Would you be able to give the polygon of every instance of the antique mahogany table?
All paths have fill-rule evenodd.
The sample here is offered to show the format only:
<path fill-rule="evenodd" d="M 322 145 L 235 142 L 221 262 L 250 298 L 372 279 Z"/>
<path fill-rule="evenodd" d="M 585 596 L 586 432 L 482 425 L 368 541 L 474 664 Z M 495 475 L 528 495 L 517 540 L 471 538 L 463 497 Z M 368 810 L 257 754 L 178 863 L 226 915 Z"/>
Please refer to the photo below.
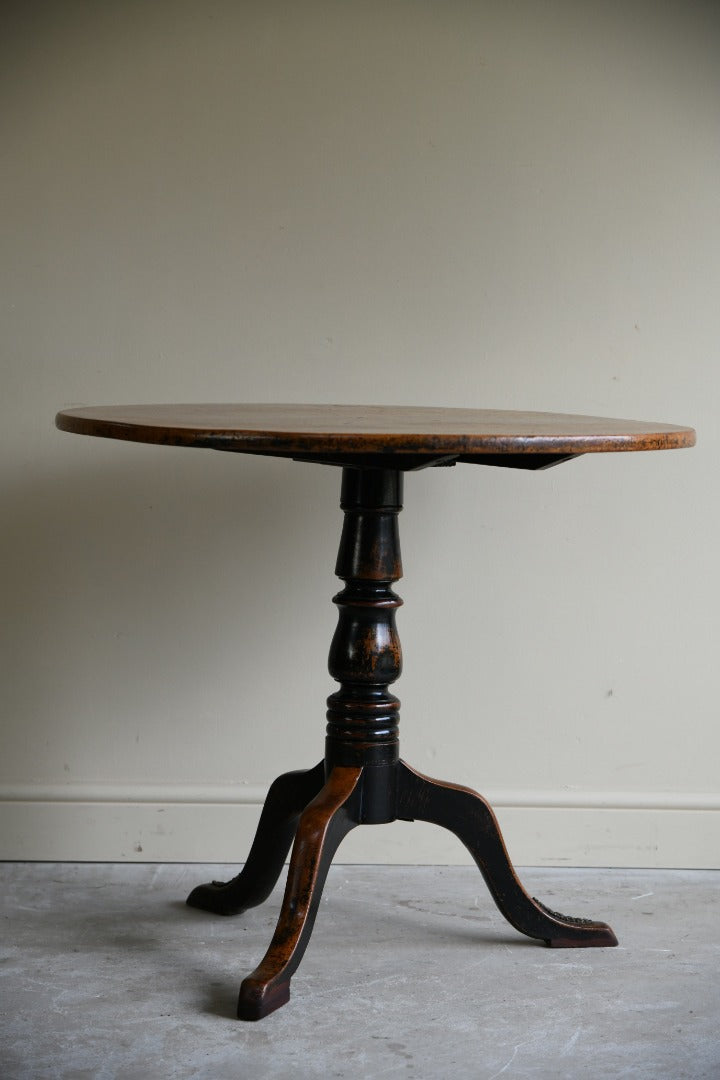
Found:
<path fill-rule="evenodd" d="M 441 825 L 456 834 L 473 856 L 501 913 L 518 931 L 554 947 L 616 946 L 617 940 L 608 924 L 557 914 L 524 891 L 509 860 L 495 816 L 488 803 L 475 791 L 422 776 L 399 758 L 399 701 L 388 689 L 401 673 L 401 654 L 394 613 L 402 602 L 391 586 L 402 576 L 397 519 L 402 506 L 403 474 L 427 467 L 464 463 L 535 470 L 546 468 L 586 453 L 669 449 L 693 446 L 694 430 L 674 425 L 557 414 L 391 406 L 207 405 L 94 406 L 62 411 L 55 420 L 64 431 L 141 442 L 201 447 L 334 465 L 342 468 L 341 507 L 345 514 L 335 572 L 346 585 L 334 598 L 340 612 L 329 655 L 329 672 L 341 686 L 328 699 L 325 758 L 314 769 L 283 774 L 270 787 L 246 864 L 234 880 L 198 885 L 188 897 L 187 904 L 223 915 L 235 915 L 263 902 L 273 890 L 292 844 L 287 884 L 274 937 L 262 962 L 240 985 L 238 1017 L 259 1020 L 288 1001 L 290 981 L 307 946 L 330 863 L 343 837 L 357 825 L 419 819 Z"/>

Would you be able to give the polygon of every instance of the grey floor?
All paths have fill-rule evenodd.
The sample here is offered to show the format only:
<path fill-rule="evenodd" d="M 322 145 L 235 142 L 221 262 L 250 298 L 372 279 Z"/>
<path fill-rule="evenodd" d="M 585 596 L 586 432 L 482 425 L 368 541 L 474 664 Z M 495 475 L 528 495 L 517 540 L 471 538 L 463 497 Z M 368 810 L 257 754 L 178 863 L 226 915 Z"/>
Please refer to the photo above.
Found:
<path fill-rule="evenodd" d="M 271 935 L 282 894 L 278 889 L 266 904 L 232 920 L 189 909 L 182 901 L 194 883 L 227 874 L 227 868 L 177 865 L 5 864 L 0 864 L 2 903 L 0 1070 L 1 1080 L 152 1080 L 158 1078 L 439 1078 L 575 1080 L 579 1078 L 720 1079 L 719 872 L 527 869 L 521 876 L 530 891 L 556 910 L 608 919 L 621 941 L 618 949 L 552 950 L 517 935 L 498 914 L 477 871 L 470 868 L 332 867 L 309 952 L 293 980 L 291 1003 L 258 1024 L 234 1020 L 238 981 L 260 960 Z"/>

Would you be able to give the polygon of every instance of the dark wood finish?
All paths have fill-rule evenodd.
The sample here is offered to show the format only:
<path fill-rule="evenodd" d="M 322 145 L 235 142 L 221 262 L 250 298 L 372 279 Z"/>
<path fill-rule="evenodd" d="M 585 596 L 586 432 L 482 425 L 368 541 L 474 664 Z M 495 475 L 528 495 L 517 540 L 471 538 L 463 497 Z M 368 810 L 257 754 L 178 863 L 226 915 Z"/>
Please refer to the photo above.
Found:
<path fill-rule="evenodd" d="M 431 779 L 400 762 L 397 786 L 397 817 L 403 820 L 423 820 L 451 830 L 468 849 L 484 878 L 497 907 L 511 925 L 521 933 L 540 940 L 553 947 L 616 946 L 617 940 L 611 928 L 605 923 L 561 915 L 550 910 L 525 892 L 511 864 L 496 817 L 487 801 L 471 789 Z"/>
<path fill-rule="evenodd" d="M 56 425 L 63 430 L 89 435 L 152 443 L 194 446 L 266 455 L 307 457 L 350 464 L 346 456 L 375 455 L 374 466 L 393 467 L 391 456 L 406 455 L 402 468 L 415 468 L 413 456 L 424 455 L 426 464 L 446 464 L 449 457 L 471 462 L 479 456 L 499 457 L 506 454 L 567 456 L 595 452 L 672 449 L 694 445 L 695 433 L 691 428 L 667 424 L 548 413 L 451 408 L 323 405 L 242 405 L 161 405 L 103 406 L 66 410 L 57 414 Z"/>
<path fill-rule="evenodd" d="M 397 517 L 402 505 L 402 473 L 393 470 L 344 469 L 340 504 L 345 514 L 335 574 L 345 581 L 345 588 L 333 598 L 338 608 L 338 623 L 330 648 L 328 668 L 341 687 L 327 699 L 326 764 L 384 764 L 398 760 L 398 700 L 388 689 L 401 673 L 402 654 L 395 622 L 395 612 L 402 602 L 390 585 L 402 576 Z"/>
<path fill-rule="evenodd" d="M 525 892 L 514 871 L 491 807 L 476 791 L 422 776 L 399 759 L 399 701 L 388 689 L 401 674 L 402 656 L 394 615 L 402 602 L 391 586 L 402 576 L 398 527 L 404 471 L 463 462 L 539 470 L 587 452 L 668 449 L 694 445 L 694 431 L 684 427 L 552 414 L 420 408 L 259 406 L 135 406 L 69 410 L 58 414 L 57 423 L 64 430 L 123 439 L 284 456 L 344 466 L 341 497 L 344 520 L 336 569 L 345 586 L 335 597 L 339 621 L 330 647 L 329 672 L 340 686 L 328 699 L 325 759 L 316 769 L 279 776 L 269 792 L 247 863 L 235 879 L 197 886 L 187 904 L 217 914 L 234 915 L 268 898 L 292 842 L 292 852 L 283 902 L 274 936 L 262 963 L 241 985 L 237 1014 L 248 1021 L 262 1018 L 288 1001 L 290 981 L 308 944 L 330 862 L 344 836 L 357 825 L 421 819 L 451 830 L 471 852 L 502 915 L 520 932 L 555 947 L 613 946 L 618 943 L 608 924 L 558 914 Z"/>
<path fill-rule="evenodd" d="M 399 701 L 388 689 L 401 673 L 402 658 L 394 614 L 402 602 L 390 586 L 402 576 L 398 523 L 402 502 L 403 475 L 399 470 L 344 468 L 341 495 L 344 520 L 335 572 L 346 584 L 334 599 L 338 607 L 338 624 L 330 647 L 329 671 L 341 686 L 328 698 L 326 750 L 323 772 L 329 779 L 318 795 L 322 769 L 284 775 L 272 784 L 246 867 L 232 882 L 197 886 L 187 903 L 219 914 L 235 914 L 264 899 L 277 879 L 305 794 L 310 804 L 299 820 L 283 903 L 275 935 L 263 962 L 240 986 L 238 1017 L 257 1021 L 287 1002 L 291 978 L 307 946 L 328 867 L 340 841 L 355 825 L 422 819 L 453 831 L 471 852 L 500 911 L 518 931 L 555 947 L 613 946 L 618 942 L 607 924 L 557 914 L 526 894 L 513 869 L 497 822 L 488 802 L 472 790 L 426 778 L 399 760 Z"/>
<path fill-rule="evenodd" d="M 607 923 L 555 913 L 524 890 L 512 866 L 495 815 L 487 802 L 473 790 L 427 778 L 400 760 L 366 765 L 336 765 L 330 768 L 328 780 L 299 818 L 282 906 L 272 942 L 260 965 L 241 984 L 238 1002 L 238 1018 L 258 1021 L 289 1001 L 291 978 L 299 965 L 310 938 L 330 863 L 342 839 L 359 824 L 424 820 L 450 830 L 465 844 L 476 862 L 501 913 L 521 933 L 556 948 L 608 947 L 617 945 L 617 939 Z M 277 868 L 287 850 L 286 835 L 262 829 L 262 822 L 245 869 L 231 882 L 199 886 L 191 893 L 187 903 L 222 915 L 237 914 L 269 895 L 267 865 Z M 260 837 L 270 848 L 253 860 Z M 274 784 L 267 801 L 278 802 Z M 318 769 L 302 775 L 317 781 Z"/>
<path fill-rule="evenodd" d="M 359 793 L 357 787 L 362 771 L 361 766 L 338 766 L 331 771 L 327 783 L 301 815 L 294 843 L 280 916 L 269 949 L 258 967 L 241 984 L 238 1005 L 238 1018 L 257 1021 L 287 1002 L 291 976 L 297 968 L 309 941 L 325 881 L 333 856 L 344 836 L 356 826 L 359 814 Z"/>
<path fill-rule="evenodd" d="M 278 777 L 269 789 L 253 843 L 243 870 L 229 882 L 216 881 L 197 886 L 187 898 L 187 905 L 226 916 L 236 915 L 267 900 L 278 880 L 295 835 L 300 816 L 308 804 L 318 795 L 324 784 L 325 776 L 324 761 L 313 769 L 287 773 Z"/>

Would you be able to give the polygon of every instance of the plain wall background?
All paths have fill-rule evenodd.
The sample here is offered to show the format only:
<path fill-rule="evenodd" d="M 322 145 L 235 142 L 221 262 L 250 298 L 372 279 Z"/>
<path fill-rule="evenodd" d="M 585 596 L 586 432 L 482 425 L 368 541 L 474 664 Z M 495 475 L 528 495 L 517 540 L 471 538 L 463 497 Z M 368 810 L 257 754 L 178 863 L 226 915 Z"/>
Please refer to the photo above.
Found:
<path fill-rule="evenodd" d="M 2 348 L 2 596 L 0 830 L 4 858 L 244 859 L 265 789 L 277 772 L 315 764 L 323 749 L 327 649 L 335 624 L 333 567 L 340 527 L 339 474 L 334 468 L 81 438 L 54 430 L 55 410 L 81 404 L 168 401 L 377 402 L 565 411 L 694 424 L 700 436 L 696 450 L 662 454 L 595 455 L 538 475 L 462 466 L 409 476 L 401 530 L 405 569 L 399 625 L 406 665 L 399 684 L 403 756 L 423 771 L 475 787 L 494 798 L 516 862 L 718 866 L 719 824 L 717 472 L 720 120 L 720 12 L 714 3 L 377 1 L 27 2 L 5 4 L 0 49 Z M 339 858 L 462 861 L 458 841 L 436 829 L 399 825 L 355 831 Z"/>

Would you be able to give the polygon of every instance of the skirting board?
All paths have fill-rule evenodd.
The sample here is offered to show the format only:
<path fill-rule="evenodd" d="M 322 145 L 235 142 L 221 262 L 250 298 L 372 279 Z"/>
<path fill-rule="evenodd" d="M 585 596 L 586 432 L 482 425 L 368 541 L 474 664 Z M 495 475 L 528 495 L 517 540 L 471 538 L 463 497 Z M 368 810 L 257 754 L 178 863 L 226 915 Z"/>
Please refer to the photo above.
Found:
<path fill-rule="evenodd" d="M 43 790 L 9 789 L 0 792 L 0 859 L 16 861 L 104 861 L 236 863 L 244 861 L 254 835 L 265 791 L 259 788 L 201 790 L 187 786 L 149 790 L 136 786 L 74 785 Z M 715 796 L 666 794 L 534 793 L 496 792 L 487 795 L 498 817 L 511 858 L 516 865 L 720 869 L 720 800 Z M 471 861 L 465 849 L 452 834 L 422 822 L 357 828 L 346 838 L 336 858 L 336 862 L 435 865 L 462 865 Z"/>

